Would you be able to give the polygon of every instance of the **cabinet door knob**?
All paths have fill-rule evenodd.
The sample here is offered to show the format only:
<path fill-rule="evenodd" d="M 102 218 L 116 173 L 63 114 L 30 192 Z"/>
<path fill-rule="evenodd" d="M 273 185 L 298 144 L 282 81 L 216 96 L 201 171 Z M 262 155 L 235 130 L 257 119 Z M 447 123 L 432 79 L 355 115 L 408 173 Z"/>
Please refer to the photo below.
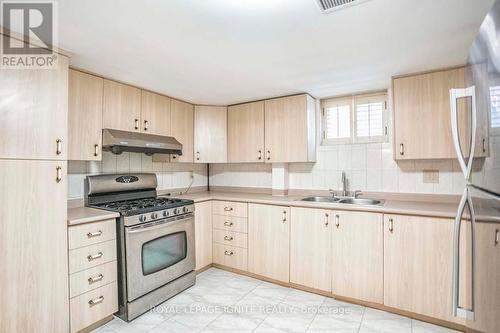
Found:
<path fill-rule="evenodd" d="M 338 229 L 340 226 L 340 217 L 337 213 L 335 216 L 335 224 Z"/>
<path fill-rule="evenodd" d="M 98 304 L 103 302 L 104 300 L 104 296 L 100 296 L 99 298 L 91 300 L 88 301 L 90 302 L 88 302 L 90 306 Z"/>
<path fill-rule="evenodd" d="M 62 169 L 59 165 L 57 168 L 56 166 L 56 182 L 58 183 L 62 181 Z"/>
<path fill-rule="evenodd" d="M 500 240 L 500 230 L 498 229 L 496 229 L 495 234 L 495 246 L 497 246 L 499 244 Z"/>
<path fill-rule="evenodd" d="M 103 257 L 103 253 L 101 252 L 98 253 L 94 255 L 88 255 L 87 257 L 88 261 L 90 261 L 98 259 L 102 257 Z"/>
<path fill-rule="evenodd" d="M 139 128 L 139 119 L 135 118 L 137 119 L 134 119 L 135 127 L 134 125 L 135 130 L 138 130 Z"/>
<path fill-rule="evenodd" d="M 393 218 L 389 218 L 389 230 L 392 234 L 394 230 L 394 223 Z"/>
<path fill-rule="evenodd" d="M 98 237 L 102 235 L 104 233 L 100 230 L 96 231 L 98 232 L 91 232 L 87 233 L 87 237 L 89 238 Z"/>
<path fill-rule="evenodd" d="M 285 209 L 283 212 L 282 222 L 285 223 L 287 220 L 287 212 Z"/>
<path fill-rule="evenodd" d="M 226 236 L 225 235 L 224 240 L 228 241 L 232 241 L 234 238 L 231 236 Z"/>
<path fill-rule="evenodd" d="M 403 156 L 404 154 L 404 145 L 402 142 L 400 145 L 400 155 Z"/>
<path fill-rule="evenodd" d="M 97 144 L 95 144 L 94 147 L 94 156 L 97 157 L 98 155 L 98 149 L 99 145 Z"/>
<path fill-rule="evenodd" d="M 99 274 L 98 276 L 90 277 L 88 279 L 89 284 L 90 284 L 103 280 L 104 277 L 103 274 Z"/>
<path fill-rule="evenodd" d="M 262 160 L 262 151 L 260 150 L 259 149 L 258 153 L 257 157 L 258 155 L 258 160 Z"/>
<path fill-rule="evenodd" d="M 228 256 L 232 256 L 234 254 L 233 251 L 225 251 L 224 254 Z"/>
<path fill-rule="evenodd" d="M 271 152 L 268 150 L 266 153 L 266 159 L 269 160 L 270 160 Z"/>
<path fill-rule="evenodd" d="M 58 155 L 62 154 L 62 141 L 61 139 L 57 139 L 56 142 L 56 155 Z"/>
<path fill-rule="evenodd" d="M 144 123 L 144 130 L 147 131 L 148 129 L 148 124 L 149 124 L 148 120 L 145 120 Z"/>
<path fill-rule="evenodd" d="M 233 222 L 226 221 L 225 223 L 224 221 L 224 226 L 228 226 L 229 227 L 233 226 Z"/>
<path fill-rule="evenodd" d="M 196 152 L 196 160 L 200 160 L 200 152 L 198 152 L 200 151 Z"/>
<path fill-rule="evenodd" d="M 486 153 L 486 139 L 483 138 L 482 143 L 482 149 L 483 153 Z"/>
<path fill-rule="evenodd" d="M 329 221 L 329 214 L 327 213 L 325 213 L 325 223 L 324 223 L 326 227 L 328 227 Z"/>

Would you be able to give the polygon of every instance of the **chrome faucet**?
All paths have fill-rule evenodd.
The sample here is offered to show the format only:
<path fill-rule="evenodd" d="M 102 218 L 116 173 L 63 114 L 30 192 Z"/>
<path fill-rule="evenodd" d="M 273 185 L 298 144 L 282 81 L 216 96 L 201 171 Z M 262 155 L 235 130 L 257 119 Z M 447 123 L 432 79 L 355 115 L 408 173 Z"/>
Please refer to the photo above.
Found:
<path fill-rule="evenodd" d="M 347 194 L 347 181 L 345 173 L 345 171 L 342 171 L 342 176 L 341 180 L 342 184 L 342 195 L 344 198 Z"/>

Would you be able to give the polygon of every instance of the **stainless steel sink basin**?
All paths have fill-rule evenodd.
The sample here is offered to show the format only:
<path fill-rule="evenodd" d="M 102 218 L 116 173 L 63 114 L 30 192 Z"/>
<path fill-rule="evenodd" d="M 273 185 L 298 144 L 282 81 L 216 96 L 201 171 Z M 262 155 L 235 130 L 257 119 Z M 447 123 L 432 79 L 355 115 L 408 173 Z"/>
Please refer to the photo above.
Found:
<path fill-rule="evenodd" d="M 340 203 L 347 204 L 366 205 L 379 205 L 383 204 L 383 201 L 381 200 L 370 199 L 356 198 L 344 198 L 346 199 L 341 199 L 337 202 Z"/>
<path fill-rule="evenodd" d="M 309 197 L 301 199 L 301 201 L 315 202 L 330 203 L 334 203 L 339 201 L 340 200 L 339 198 L 329 197 Z"/>

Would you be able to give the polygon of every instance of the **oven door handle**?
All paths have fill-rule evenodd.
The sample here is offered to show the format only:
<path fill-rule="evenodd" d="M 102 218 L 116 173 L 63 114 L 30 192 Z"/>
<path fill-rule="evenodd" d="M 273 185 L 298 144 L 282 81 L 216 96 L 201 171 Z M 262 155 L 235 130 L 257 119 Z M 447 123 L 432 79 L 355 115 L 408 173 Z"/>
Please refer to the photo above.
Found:
<path fill-rule="evenodd" d="M 131 228 L 126 228 L 127 235 L 128 234 L 133 234 L 140 233 L 163 228 L 168 226 L 169 227 L 174 226 L 180 223 L 193 218 L 194 214 L 188 214 L 187 216 L 185 215 L 179 218 L 176 217 L 162 220 L 163 222 L 156 224 L 152 226 L 143 226 Z"/>

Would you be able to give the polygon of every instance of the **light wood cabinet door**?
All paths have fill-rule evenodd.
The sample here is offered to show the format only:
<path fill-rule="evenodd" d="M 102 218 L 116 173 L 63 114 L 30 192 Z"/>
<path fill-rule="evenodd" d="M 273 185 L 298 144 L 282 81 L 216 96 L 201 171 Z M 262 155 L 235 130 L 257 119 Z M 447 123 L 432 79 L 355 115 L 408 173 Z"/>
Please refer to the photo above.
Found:
<path fill-rule="evenodd" d="M 13 159 L 37 159 L 66 160 L 68 147 L 68 57 L 58 54 L 58 68 L 49 70 L 45 69 L 15 70 L 17 69 L 2 70 L 0 76 L 0 94 L 1 98 L 0 107 L 0 131 L 1 135 L 0 144 L 0 158 Z"/>
<path fill-rule="evenodd" d="M 90 161 L 102 159 L 102 117 L 103 95 L 103 79 L 99 77 L 85 73 L 76 70 L 70 69 L 69 74 L 68 138 L 69 142 L 68 153 L 68 160 L 86 160 Z"/>
<path fill-rule="evenodd" d="M 289 282 L 290 225 L 290 208 L 288 207 L 257 204 L 249 204 L 248 220 L 248 270 L 253 273 L 279 281 L 285 282 Z"/>
<path fill-rule="evenodd" d="M 384 215 L 384 305 L 452 322 L 460 322 L 460 319 L 454 318 L 452 314 L 452 297 L 453 223 L 452 219 L 394 215 Z"/>
<path fill-rule="evenodd" d="M 228 107 L 228 163 L 264 162 L 264 101 L 232 106 Z"/>
<path fill-rule="evenodd" d="M 486 223 L 476 223 L 475 235 L 476 257 L 475 267 L 476 269 L 475 308 L 475 320 L 467 322 L 467 327 L 477 331 L 489 333 L 500 332 L 500 229 L 500 224 Z"/>
<path fill-rule="evenodd" d="M 330 292 L 332 291 L 332 241 L 333 215 L 332 211 L 327 210 L 304 208 L 299 208 L 291 207 L 291 220 L 290 261 L 290 282 L 312 288 Z"/>
<path fill-rule="evenodd" d="M 182 150 L 183 154 L 182 156 L 176 155 L 171 155 L 170 162 L 180 162 L 193 163 L 194 159 L 194 105 L 178 100 L 172 99 L 171 104 L 171 135 L 177 139 L 183 146 Z"/>
<path fill-rule="evenodd" d="M 171 99 L 165 96 L 142 90 L 142 94 L 141 99 L 142 103 L 141 114 L 141 131 L 144 133 L 166 136 L 170 136 L 171 130 Z"/>
<path fill-rule="evenodd" d="M 315 161 L 315 101 L 308 95 L 297 95 L 299 96 L 284 97 L 265 101 L 265 161 L 270 163 L 283 162 L 311 162 Z"/>
<path fill-rule="evenodd" d="M 196 263 L 196 270 L 198 270 L 212 264 L 212 201 L 206 201 L 195 204 L 195 241 Z"/>
<path fill-rule="evenodd" d="M 195 105 L 195 115 L 194 138 L 195 163 L 223 163 L 227 162 L 227 107 L 213 106 L 203 106 Z"/>
<path fill-rule="evenodd" d="M 383 215 L 375 213 L 336 211 L 331 217 L 333 238 L 332 257 L 333 268 L 332 277 L 332 292 L 337 295 L 375 303 L 383 304 Z"/>
<path fill-rule="evenodd" d="M 0 200 L 2 204 L 0 211 L 0 284 L 1 288 L 0 301 L 3 305 L 0 314 L 0 332 L 69 332 L 67 222 L 67 198 L 66 161 L 0 160 Z M 57 168 L 61 168 L 61 180 L 56 182 Z"/>
<path fill-rule="evenodd" d="M 104 79 L 103 122 L 103 128 L 115 129 L 119 130 L 141 132 L 141 90 L 131 86 Z"/>
<path fill-rule="evenodd" d="M 456 158 L 452 135 L 450 112 L 450 88 L 465 88 L 465 68 L 454 69 L 397 78 L 393 79 L 394 111 L 394 156 L 396 160 L 417 159 L 441 159 Z M 465 104 L 459 107 L 466 107 Z"/>

